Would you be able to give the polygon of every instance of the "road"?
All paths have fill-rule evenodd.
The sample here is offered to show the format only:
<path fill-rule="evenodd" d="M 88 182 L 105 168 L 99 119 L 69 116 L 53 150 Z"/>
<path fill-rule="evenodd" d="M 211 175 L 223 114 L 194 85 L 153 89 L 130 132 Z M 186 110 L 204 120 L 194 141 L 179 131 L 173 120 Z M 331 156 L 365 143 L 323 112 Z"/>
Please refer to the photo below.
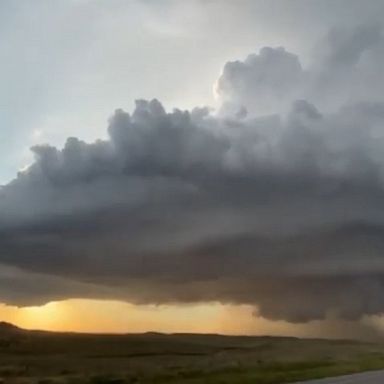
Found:
<path fill-rule="evenodd" d="M 343 376 L 332 378 L 321 379 L 302 382 L 295 384 L 384 384 L 384 370 L 381 371 L 374 371 L 358 374 Z"/>

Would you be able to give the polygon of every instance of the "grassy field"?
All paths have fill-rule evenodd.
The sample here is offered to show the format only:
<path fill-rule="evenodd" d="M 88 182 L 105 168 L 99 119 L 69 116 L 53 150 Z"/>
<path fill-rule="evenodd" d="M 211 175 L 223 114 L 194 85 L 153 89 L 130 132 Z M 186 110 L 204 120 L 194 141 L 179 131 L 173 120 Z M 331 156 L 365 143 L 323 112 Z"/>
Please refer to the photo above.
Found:
<path fill-rule="evenodd" d="M 0 328 L 0 382 L 6 383 L 35 384 L 79 384 L 170 383 L 193 384 L 214 383 L 263 384 L 284 383 L 374 369 L 384 368 L 384 345 L 349 341 L 311 340 L 305 339 L 270 337 L 236 337 L 232 336 L 179 334 L 167 335 L 152 333 L 133 335 L 101 335 L 41 332 L 37 331 L 25 331 L 2 324 Z"/>

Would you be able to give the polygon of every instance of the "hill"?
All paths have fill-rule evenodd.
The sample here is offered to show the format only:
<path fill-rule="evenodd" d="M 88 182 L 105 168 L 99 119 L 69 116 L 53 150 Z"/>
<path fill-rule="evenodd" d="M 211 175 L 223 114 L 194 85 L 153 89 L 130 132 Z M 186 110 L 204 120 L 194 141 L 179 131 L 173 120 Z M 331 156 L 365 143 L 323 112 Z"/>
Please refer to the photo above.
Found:
<path fill-rule="evenodd" d="M 283 337 L 230 336 L 195 334 L 176 334 L 170 335 L 151 332 L 144 334 L 128 334 L 124 335 L 102 334 L 61 333 L 23 330 L 9 323 L 0 323 L 0 376 L 5 384 L 18 382 L 39 383 L 43 380 L 47 384 L 54 382 L 74 384 L 86 383 L 95 384 L 152 383 L 198 384 L 205 383 L 252 383 L 267 384 L 290 382 L 302 379 L 384 367 L 384 345 L 342 340 L 314 340 Z"/>
<path fill-rule="evenodd" d="M 0 333 L 7 333 L 18 332 L 22 331 L 21 328 L 18 327 L 10 323 L 2 321 L 0 321 Z"/>

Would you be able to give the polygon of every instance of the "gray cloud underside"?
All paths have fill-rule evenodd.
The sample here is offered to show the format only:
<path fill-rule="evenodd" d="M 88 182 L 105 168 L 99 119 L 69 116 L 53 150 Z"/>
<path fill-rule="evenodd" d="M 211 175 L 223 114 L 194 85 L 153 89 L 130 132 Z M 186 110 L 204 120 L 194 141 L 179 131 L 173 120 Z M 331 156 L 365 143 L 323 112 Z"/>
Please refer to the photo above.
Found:
<path fill-rule="evenodd" d="M 304 69 L 298 57 L 280 48 L 266 48 L 244 60 L 227 64 L 216 86 L 224 108 L 216 115 L 206 109 L 166 112 L 158 100 L 138 101 L 133 115 L 117 110 L 108 123 L 109 140 L 88 144 L 71 137 L 62 150 L 47 145 L 33 148 L 36 163 L 0 190 L 0 289 L 0 300 L 19 305 L 34 304 L 65 297 L 94 297 L 119 299 L 141 303 L 159 303 L 213 301 L 254 304 L 263 317 L 298 322 L 324 318 L 330 312 L 349 319 L 384 312 L 384 198 L 383 187 L 384 165 L 384 99 L 381 69 L 384 62 L 384 41 L 380 27 L 376 26 L 330 33 L 316 61 Z"/>

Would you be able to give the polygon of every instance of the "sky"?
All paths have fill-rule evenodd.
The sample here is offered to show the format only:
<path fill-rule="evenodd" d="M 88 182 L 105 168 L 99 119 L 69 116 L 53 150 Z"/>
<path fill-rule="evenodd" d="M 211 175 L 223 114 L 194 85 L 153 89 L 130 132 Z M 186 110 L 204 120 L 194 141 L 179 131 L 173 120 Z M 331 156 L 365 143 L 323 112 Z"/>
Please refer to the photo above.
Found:
<path fill-rule="evenodd" d="M 384 2 L 377 0 L 260 0 L 124 1 L 118 0 L 4 1 L 0 5 L 0 80 L 0 241 L 0 318 L 28 328 L 98 332 L 200 332 L 238 334 L 274 334 L 321 337 L 360 337 L 370 339 L 384 336 L 383 186 L 384 166 L 384 99 L 382 70 L 384 63 Z"/>

